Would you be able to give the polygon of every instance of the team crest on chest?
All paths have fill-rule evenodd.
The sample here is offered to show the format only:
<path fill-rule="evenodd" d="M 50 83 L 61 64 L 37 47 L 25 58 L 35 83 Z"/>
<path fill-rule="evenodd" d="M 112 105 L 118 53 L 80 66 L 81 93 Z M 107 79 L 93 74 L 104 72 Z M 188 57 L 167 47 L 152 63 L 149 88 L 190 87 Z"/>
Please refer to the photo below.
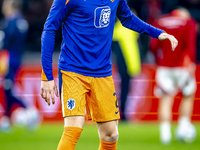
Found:
<path fill-rule="evenodd" d="M 75 100 L 74 99 L 70 99 L 68 100 L 67 101 L 67 107 L 69 110 L 73 110 L 76 106 L 75 104 Z"/>
<path fill-rule="evenodd" d="M 98 7 L 95 9 L 94 16 L 94 26 L 97 28 L 103 28 L 108 26 L 110 22 L 111 8 L 109 6 L 105 6 L 103 7 Z"/>

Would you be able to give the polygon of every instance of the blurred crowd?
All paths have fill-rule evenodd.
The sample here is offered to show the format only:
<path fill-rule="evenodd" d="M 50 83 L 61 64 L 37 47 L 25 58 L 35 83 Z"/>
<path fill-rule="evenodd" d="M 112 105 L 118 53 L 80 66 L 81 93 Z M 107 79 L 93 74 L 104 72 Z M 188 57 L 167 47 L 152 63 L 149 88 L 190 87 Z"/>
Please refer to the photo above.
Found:
<path fill-rule="evenodd" d="M 53 0 L 23 0 L 23 3 L 22 12 L 26 20 L 28 21 L 29 25 L 29 30 L 26 42 L 26 50 L 31 51 L 40 51 L 41 39 L 41 35 L 46 18 L 49 12 L 49 10 L 52 4 Z M 56 39 L 58 44 L 59 43 L 60 43 L 62 39 L 61 34 L 56 34 L 58 35 Z M 0 19 L 3 20 L 3 18 L 2 11 L 0 11 Z M 2 6 L 3 0 L 0 0 L 0 8 L 1 10 Z M 59 50 L 59 48 L 56 49 Z"/>
<path fill-rule="evenodd" d="M 130 7 L 134 8 L 138 17 L 142 19 L 142 20 L 151 24 L 152 22 L 162 14 L 168 13 L 174 9 L 181 5 L 182 6 L 186 7 L 190 12 L 193 18 L 199 23 L 200 23 L 200 0 L 128 0 L 128 3 Z M 23 0 L 23 7 L 22 12 L 24 15 L 29 24 L 29 31 L 26 43 L 26 50 L 33 51 L 40 51 L 40 39 L 43 28 L 43 26 L 47 16 L 53 0 Z M 145 62 L 146 60 L 146 56 L 148 51 L 149 37 L 145 35 L 140 35 L 140 39 L 139 42 L 143 44 L 140 44 L 141 61 Z M 62 40 L 61 31 L 62 30 L 59 30 L 56 36 L 56 50 L 60 51 L 59 50 L 59 46 Z M 197 42 L 197 62 L 200 62 L 200 42 Z M 0 13 L 0 19 L 3 19 L 3 16 L 1 10 Z M 0 10 L 2 5 L 3 0 L 0 0 Z M 199 32 L 198 41 L 200 41 L 200 30 Z"/>

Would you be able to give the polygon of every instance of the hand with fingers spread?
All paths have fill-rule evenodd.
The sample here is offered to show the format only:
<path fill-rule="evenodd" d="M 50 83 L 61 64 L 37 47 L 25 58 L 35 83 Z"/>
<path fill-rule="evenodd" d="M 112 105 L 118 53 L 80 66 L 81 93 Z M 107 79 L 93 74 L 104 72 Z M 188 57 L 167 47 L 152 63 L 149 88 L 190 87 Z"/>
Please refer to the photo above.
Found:
<path fill-rule="evenodd" d="M 165 33 L 161 33 L 158 38 L 159 40 L 163 41 L 168 39 L 171 43 L 172 49 L 174 51 L 178 44 L 178 43 L 177 39 L 173 36 L 169 34 Z"/>
<path fill-rule="evenodd" d="M 47 103 L 49 107 L 51 105 L 50 98 L 50 96 L 52 100 L 52 104 L 55 104 L 55 94 L 58 98 L 58 95 L 59 97 L 57 87 L 55 81 L 53 80 L 49 81 L 41 81 L 41 96 Z"/>

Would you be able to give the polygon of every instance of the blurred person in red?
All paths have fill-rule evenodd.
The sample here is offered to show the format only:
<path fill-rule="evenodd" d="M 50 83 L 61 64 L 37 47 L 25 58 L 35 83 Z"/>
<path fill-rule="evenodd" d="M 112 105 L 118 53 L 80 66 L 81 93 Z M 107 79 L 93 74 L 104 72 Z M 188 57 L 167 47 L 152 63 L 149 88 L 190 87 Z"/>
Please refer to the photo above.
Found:
<path fill-rule="evenodd" d="M 163 144 L 167 144 L 170 143 L 172 135 L 171 132 L 172 108 L 174 100 L 174 96 L 179 92 L 181 92 L 183 96 L 180 106 L 179 111 L 180 117 L 179 115 L 178 126 L 176 132 L 177 138 L 183 140 L 190 141 L 194 140 L 195 134 L 196 134 L 194 126 L 191 123 L 191 116 L 193 109 L 193 103 L 196 90 L 196 84 L 195 73 L 196 67 L 195 62 L 196 50 L 197 28 L 197 24 L 195 20 L 191 18 L 190 14 L 188 10 L 184 8 L 179 8 L 174 10 L 169 14 L 164 15 L 154 22 L 154 26 L 158 27 L 166 31 L 167 33 L 172 34 L 178 39 L 179 43 L 178 48 L 174 51 L 168 51 L 172 48 L 168 45 L 168 41 L 159 42 L 159 41 L 152 39 L 150 44 L 150 48 L 154 54 L 156 62 L 158 66 L 156 73 L 156 86 L 154 90 L 155 95 L 160 98 L 159 105 L 160 134 L 160 139 Z"/>
<path fill-rule="evenodd" d="M 130 86 L 131 78 L 133 78 L 139 75 L 141 71 L 141 64 L 139 48 L 138 41 L 139 34 L 122 26 L 119 20 L 117 19 L 115 23 L 113 35 L 113 39 L 112 43 L 111 48 L 116 57 L 116 62 L 118 70 L 121 80 L 121 86 L 120 84 L 121 89 L 120 96 L 119 95 L 120 100 L 119 104 L 121 120 L 124 121 L 128 121 L 128 119 L 126 113 L 126 103 L 127 103 Z M 133 9 L 131 5 L 130 4 L 130 9 L 137 17 L 137 15 L 134 9 Z"/>

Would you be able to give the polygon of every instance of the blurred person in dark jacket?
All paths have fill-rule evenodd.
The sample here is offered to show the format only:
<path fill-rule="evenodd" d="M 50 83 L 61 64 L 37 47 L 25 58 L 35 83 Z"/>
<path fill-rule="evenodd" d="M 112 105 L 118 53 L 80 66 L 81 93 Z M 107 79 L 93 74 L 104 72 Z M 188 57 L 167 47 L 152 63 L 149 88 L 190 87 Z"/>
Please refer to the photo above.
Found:
<path fill-rule="evenodd" d="M 150 24 L 152 24 L 155 19 L 161 15 L 161 4 L 160 0 L 128 0 L 129 7 L 133 8 L 137 14 L 138 17 L 142 20 Z M 143 34 L 139 35 L 139 41 L 138 39 L 140 53 L 141 61 L 142 62 L 146 62 L 150 61 L 148 59 L 149 39 L 149 35 L 148 37 L 146 34 Z"/>
<path fill-rule="evenodd" d="M 22 57 L 24 50 L 24 45 L 27 34 L 28 28 L 29 27 L 28 23 L 24 18 L 20 11 L 22 6 L 22 1 L 20 0 L 4 0 L 3 2 L 2 9 L 2 13 L 4 16 L 4 26 L 2 31 L 0 31 L 1 47 L 0 51 L 2 54 L 6 52 L 7 56 L 7 65 L 5 61 L 2 63 L 0 65 L 1 68 L 4 68 L 1 73 L 3 76 L 3 82 L 2 80 L 3 89 L 5 90 L 6 100 L 5 112 L 5 116 L 1 118 L 0 123 L 0 130 L 4 131 L 5 132 L 9 132 L 11 123 L 10 121 L 11 113 L 11 109 L 14 104 L 16 104 L 22 108 L 26 108 L 25 104 L 13 95 L 12 91 L 15 81 L 16 74 L 21 64 Z M 8 67 L 3 67 L 3 66 L 7 66 Z"/>
<path fill-rule="evenodd" d="M 139 34 L 138 33 L 126 28 L 122 26 L 119 20 L 117 18 L 117 20 L 114 27 L 113 39 L 111 47 L 116 57 L 116 62 L 121 79 L 121 87 L 120 100 L 121 120 L 126 121 L 129 119 L 126 116 L 126 103 L 129 91 L 130 85 L 130 80 L 136 76 L 140 74 L 141 68 L 141 64 L 139 48 L 138 41 Z M 136 14 L 135 10 L 134 9 L 130 7 L 132 12 Z"/>

